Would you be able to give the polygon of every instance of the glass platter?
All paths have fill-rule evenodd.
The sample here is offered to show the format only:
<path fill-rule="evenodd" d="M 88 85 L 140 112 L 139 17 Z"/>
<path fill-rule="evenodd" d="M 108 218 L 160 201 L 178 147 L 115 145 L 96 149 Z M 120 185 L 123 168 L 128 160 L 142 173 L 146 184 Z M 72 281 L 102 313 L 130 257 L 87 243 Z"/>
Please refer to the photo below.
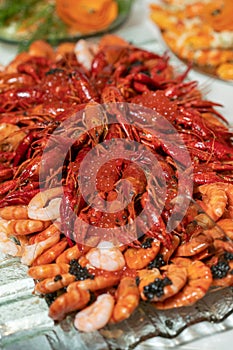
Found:
<path fill-rule="evenodd" d="M 53 45 L 56 45 L 61 42 L 68 41 L 76 41 L 81 38 L 86 38 L 104 34 L 115 30 L 125 22 L 129 15 L 133 1 L 134 0 L 116 0 L 118 6 L 119 12 L 117 18 L 113 21 L 109 27 L 95 32 L 91 32 L 87 34 L 83 34 L 78 32 L 73 34 L 64 33 L 58 25 L 62 25 L 62 22 L 56 18 L 54 20 L 54 28 L 51 27 L 49 33 L 43 33 L 44 30 L 35 32 L 26 34 L 24 35 L 16 33 L 16 24 L 14 23 L 4 27 L 0 25 L 0 41 L 7 43 L 14 44 L 18 44 L 24 42 L 26 46 L 27 41 L 32 41 L 38 39 L 45 39 Z M 30 34 L 30 37 L 27 35 Z"/>
<path fill-rule="evenodd" d="M 53 320 L 48 317 L 48 307 L 44 299 L 33 294 L 34 282 L 27 274 L 27 266 L 21 264 L 18 258 L 6 256 L 0 254 L 0 350 L 32 350 L 41 349 L 42 345 L 44 350 L 56 350 L 65 349 L 86 350 L 90 349 L 97 350 L 108 349 L 112 350 L 123 349 L 141 349 L 145 341 L 149 340 L 153 350 L 156 344 L 160 350 L 167 348 L 162 346 L 174 347 L 204 336 L 229 329 L 233 329 L 233 287 L 221 289 L 211 289 L 205 297 L 193 305 L 176 309 L 164 310 L 156 310 L 151 303 L 141 302 L 139 307 L 134 312 L 129 319 L 120 323 L 109 325 L 97 332 L 91 333 L 78 332 L 73 325 L 74 313 L 58 324 L 54 324 Z M 198 212 L 206 215 L 194 201 L 193 204 L 198 207 Z M 190 328 L 189 332 L 183 337 L 183 331 Z M 207 321 L 207 325 L 203 327 L 201 321 Z"/>
<path fill-rule="evenodd" d="M 179 334 L 190 325 L 196 324 L 188 336 L 176 339 L 176 345 L 180 345 L 186 341 L 190 341 L 198 337 L 215 332 L 233 327 L 233 319 L 218 327 L 218 323 L 231 314 L 233 310 L 233 288 L 228 288 L 211 293 L 192 306 L 175 310 L 160 311 L 156 310 L 148 303 L 142 303 L 128 320 L 115 325 L 108 326 L 98 332 L 86 334 L 77 332 L 72 323 L 72 316 L 68 317 L 58 325 L 54 325 L 53 321 L 47 316 L 48 308 L 44 300 L 32 294 L 34 284 L 32 279 L 26 275 L 27 267 L 22 265 L 16 258 L 4 257 L 0 263 L 0 329 L 1 349 L 15 349 L 35 350 L 43 345 L 43 350 L 73 349 L 132 349 L 147 339 L 152 338 L 156 343 L 156 337 L 173 338 Z M 208 325 L 204 328 L 197 324 L 202 321 L 209 321 Z M 163 342 L 160 338 L 160 350 Z"/>

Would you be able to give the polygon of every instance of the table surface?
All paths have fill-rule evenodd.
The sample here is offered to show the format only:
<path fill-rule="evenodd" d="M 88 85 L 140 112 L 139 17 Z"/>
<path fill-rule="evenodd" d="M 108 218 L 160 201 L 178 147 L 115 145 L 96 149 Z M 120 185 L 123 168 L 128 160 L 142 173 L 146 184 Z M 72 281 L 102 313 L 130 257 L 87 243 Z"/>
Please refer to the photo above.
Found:
<path fill-rule="evenodd" d="M 207 329 L 205 333 L 206 322 L 201 323 L 200 326 L 203 330 L 204 336 L 200 339 L 190 342 L 189 339 L 198 338 L 198 334 L 192 334 L 192 327 L 183 331 L 181 335 L 177 339 L 177 343 L 181 343 L 179 339 L 183 337 L 183 342 L 188 342 L 181 346 L 176 346 L 176 339 L 170 342 L 159 337 L 156 341 L 150 340 L 143 345 L 138 346 L 137 349 L 158 349 L 163 350 L 171 348 L 175 350 L 198 350 L 201 348 L 205 350 L 228 350 L 232 348 L 231 344 L 233 337 L 233 329 L 229 330 L 229 328 L 233 328 L 233 314 L 226 320 L 213 329 L 213 334 L 209 334 Z M 115 33 L 136 44 L 152 51 L 161 52 L 161 53 L 167 49 L 162 40 L 159 31 L 149 18 L 149 3 L 157 1 L 155 0 L 135 0 L 133 6 L 131 13 L 128 19 Z M 203 74 L 191 70 L 189 77 L 192 80 L 197 80 L 200 84 L 202 91 L 206 93 L 206 98 L 224 105 L 220 109 L 221 113 L 227 118 L 229 122 L 233 124 L 233 84 L 214 79 Z M 17 46 L 0 43 L 0 64 L 5 65 L 13 59 L 17 51 Z M 181 69 L 186 67 L 179 60 L 170 53 L 172 63 L 176 64 Z M 7 350 L 16 349 L 13 344 L 6 347 Z"/>

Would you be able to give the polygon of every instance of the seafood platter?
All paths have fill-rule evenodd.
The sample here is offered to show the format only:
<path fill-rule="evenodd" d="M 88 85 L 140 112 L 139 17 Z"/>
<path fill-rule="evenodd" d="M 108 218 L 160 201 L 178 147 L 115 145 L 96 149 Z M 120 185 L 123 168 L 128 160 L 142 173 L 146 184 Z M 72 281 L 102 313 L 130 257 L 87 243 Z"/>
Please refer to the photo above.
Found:
<path fill-rule="evenodd" d="M 1 275 L 11 262 L 13 270 L 18 270 L 17 301 L 9 289 L 0 286 L 0 301 L 1 315 L 10 306 L 16 310 L 21 304 L 22 316 L 28 321 L 20 324 L 11 320 L 0 324 L 0 333 L 6 344 L 29 335 L 45 333 L 52 349 L 65 348 L 66 344 L 80 349 L 95 343 L 110 349 L 134 347 L 142 341 L 155 336 L 174 337 L 189 325 L 205 320 L 218 323 L 233 312 L 233 160 L 232 130 L 219 109 L 219 103 L 205 99 L 197 81 L 188 80 L 189 67 L 180 72 L 171 64 L 168 53 L 155 53 L 137 46 L 116 35 L 106 34 L 97 41 L 79 40 L 75 43 L 65 42 L 53 47 L 44 40 L 35 40 L 0 71 L 0 250 L 6 256 L 1 259 Z M 34 315 L 37 306 L 41 317 Z"/>

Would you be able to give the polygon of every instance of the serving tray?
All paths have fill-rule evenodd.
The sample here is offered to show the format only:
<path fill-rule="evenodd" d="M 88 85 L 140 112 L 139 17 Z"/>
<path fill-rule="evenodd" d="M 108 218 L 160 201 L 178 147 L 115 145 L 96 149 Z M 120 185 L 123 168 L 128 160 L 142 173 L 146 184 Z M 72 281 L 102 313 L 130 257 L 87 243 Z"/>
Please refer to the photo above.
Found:
<path fill-rule="evenodd" d="M 18 258 L 0 255 L 0 329 L 1 349 L 6 350 L 15 349 L 34 350 L 43 348 L 43 350 L 73 349 L 77 350 L 82 349 L 127 349 L 140 348 L 148 338 L 153 346 L 160 344 L 159 349 L 161 350 L 163 345 L 182 344 L 202 336 L 204 331 L 206 335 L 215 332 L 233 328 L 233 287 L 211 292 L 193 306 L 171 310 L 157 311 L 150 303 L 142 302 L 128 320 L 115 325 L 108 326 L 98 332 L 90 333 L 80 333 L 73 327 L 73 315 L 69 316 L 59 324 L 55 324 L 48 316 L 48 307 L 44 299 L 32 294 L 34 286 L 33 280 L 27 276 L 27 266 L 22 265 Z M 185 337 L 177 337 L 184 329 L 195 324 L 195 328 Z M 199 322 L 208 321 L 207 326 L 203 328 Z"/>

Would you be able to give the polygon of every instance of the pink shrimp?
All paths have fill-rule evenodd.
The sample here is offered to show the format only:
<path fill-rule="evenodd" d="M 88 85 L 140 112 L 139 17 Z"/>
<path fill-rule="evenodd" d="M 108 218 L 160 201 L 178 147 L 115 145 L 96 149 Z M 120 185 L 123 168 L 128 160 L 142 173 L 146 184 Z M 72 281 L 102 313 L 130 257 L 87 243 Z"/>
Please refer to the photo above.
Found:
<path fill-rule="evenodd" d="M 191 305 L 203 297 L 207 292 L 212 283 L 212 275 L 209 267 L 204 264 L 203 262 L 199 261 L 193 261 L 186 258 L 175 258 L 173 261 L 175 264 L 185 268 L 187 273 L 187 282 L 185 285 L 178 293 L 162 302 L 158 302 L 154 304 L 156 308 L 161 309 L 166 309 L 175 308 L 183 306 Z"/>
<path fill-rule="evenodd" d="M 111 317 L 113 311 L 114 303 L 114 297 L 109 294 L 105 293 L 98 296 L 96 301 L 92 304 L 76 314 L 74 324 L 77 329 L 84 332 L 91 332 L 103 328 L 107 324 Z"/>

